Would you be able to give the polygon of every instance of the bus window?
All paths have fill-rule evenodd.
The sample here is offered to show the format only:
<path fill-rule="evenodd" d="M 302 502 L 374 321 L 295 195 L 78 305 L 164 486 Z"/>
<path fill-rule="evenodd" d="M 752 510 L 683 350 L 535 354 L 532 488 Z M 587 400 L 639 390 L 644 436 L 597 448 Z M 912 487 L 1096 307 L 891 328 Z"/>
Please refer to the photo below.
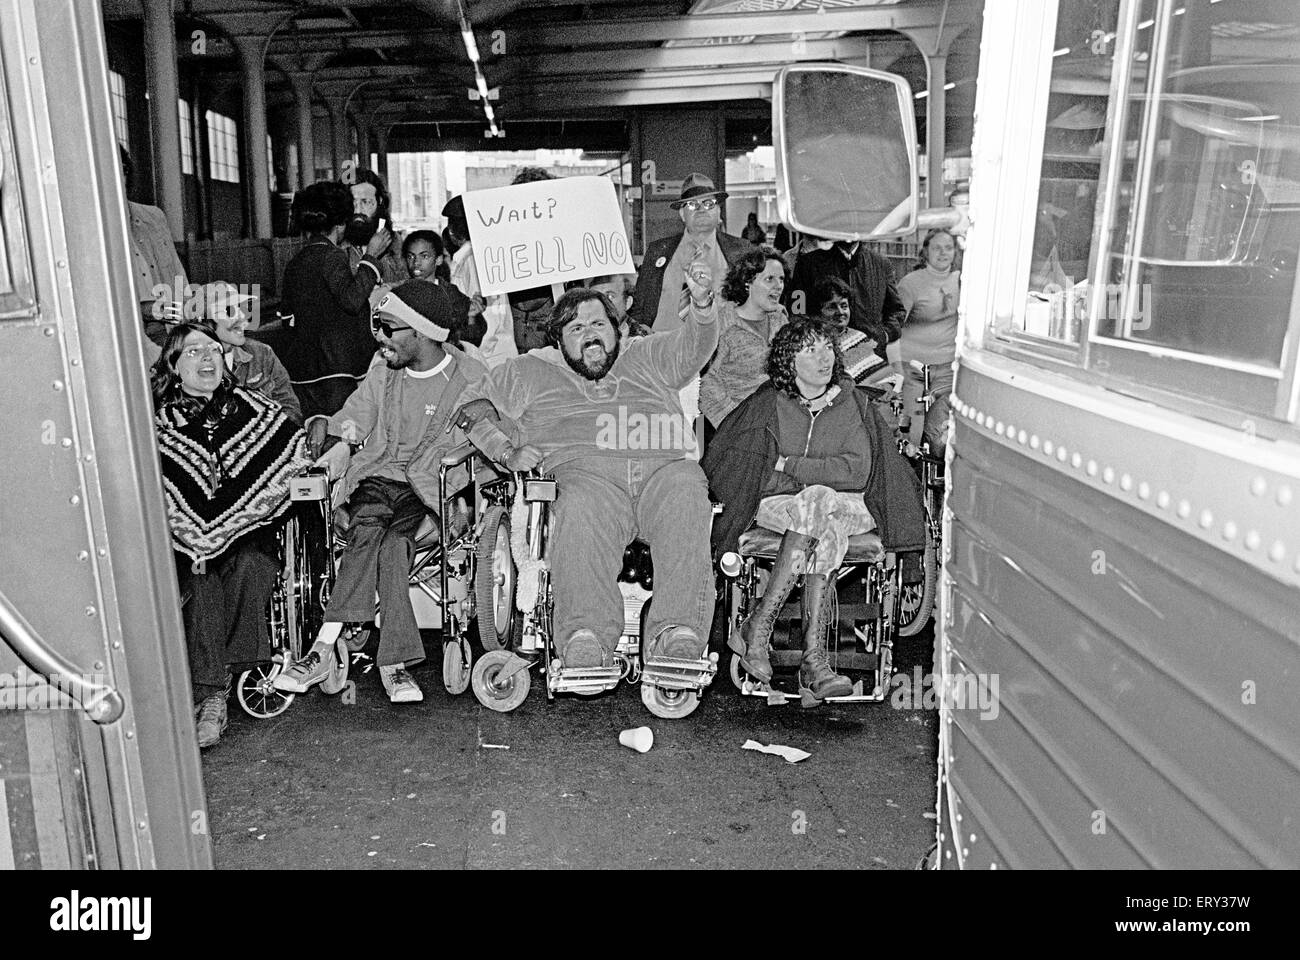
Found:
<path fill-rule="evenodd" d="M 1201 391 L 1207 375 L 1222 403 L 1287 419 L 1285 374 L 1293 375 L 1294 358 L 1286 357 L 1289 329 L 1294 353 L 1296 259 L 1300 244 L 1300 75 L 1293 64 L 1300 53 L 1300 5 L 1273 5 L 1266 22 L 1255 23 L 1249 6 L 1235 1 L 1190 0 L 1178 4 L 1145 0 L 1136 16 L 1134 54 L 1124 98 L 1138 133 L 1117 179 L 1104 233 L 1104 263 L 1093 264 L 1105 285 L 1090 298 L 1089 312 L 1095 318 L 1093 355 L 1124 375 L 1174 392 Z M 1117 363 L 1115 347 L 1126 353 Z"/>
<path fill-rule="evenodd" d="M 0 320 L 31 316 L 34 312 L 35 303 L 31 269 L 26 242 L 24 219 L 17 175 L 17 165 L 6 98 L 0 97 L 0 316 Z"/>
<path fill-rule="evenodd" d="M 1093 4 L 1061 4 L 1058 13 L 1046 117 L 1042 141 L 1043 150 L 1024 310 L 1012 319 L 1013 332 L 1072 345 L 1080 343 L 1081 320 L 1085 312 L 1094 225 L 1105 150 L 1110 79 L 1115 58 L 1119 0 Z"/>
<path fill-rule="evenodd" d="M 1300 52 L 1295 34 L 1300 12 L 1287 4 L 1286 23 L 1248 32 L 1220 19 L 1218 5 L 1189 3 L 1157 20 L 1145 15 L 1139 26 L 1163 54 L 1145 71 L 1133 73 L 1129 97 L 1143 108 L 1143 128 L 1132 221 L 1119 217 L 1111 226 L 1111 253 L 1107 280 L 1121 290 L 1124 309 L 1098 326 L 1099 332 L 1134 343 L 1150 344 L 1275 370 L 1281 366 L 1300 242 L 1300 77 L 1293 63 L 1281 60 L 1279 42 L 1290 49 L 1287 60 Z"/>

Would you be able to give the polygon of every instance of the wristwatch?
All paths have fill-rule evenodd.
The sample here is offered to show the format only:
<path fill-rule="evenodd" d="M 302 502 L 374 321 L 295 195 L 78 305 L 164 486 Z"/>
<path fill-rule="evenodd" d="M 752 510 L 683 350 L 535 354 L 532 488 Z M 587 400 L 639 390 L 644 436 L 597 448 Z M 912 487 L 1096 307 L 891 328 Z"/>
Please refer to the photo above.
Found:
<path fill-rule="evenodd" d="M 714 305 L 716 299 L 716 295 L 711 289 L 708 298 L 704 303 L 698 303 L 692 295 L 691 299 L 691 303 L 694 308 L 701 311 L 708 310 Z"/>

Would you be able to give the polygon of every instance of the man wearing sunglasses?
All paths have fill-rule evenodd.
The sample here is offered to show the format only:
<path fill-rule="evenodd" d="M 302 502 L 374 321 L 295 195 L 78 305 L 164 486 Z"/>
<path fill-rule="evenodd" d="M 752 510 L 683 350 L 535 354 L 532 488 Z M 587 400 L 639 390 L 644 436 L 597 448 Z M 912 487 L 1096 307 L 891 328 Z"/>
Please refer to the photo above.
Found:
<path fill-rule="evenodd" d="M 407 669 L 426 658 L 409 595 L 408 579 L 417 532 L 426 516 L 438 510 L 440 458 L 466 439 L 462 431 L 449 429 L 463 390 L 483 377 L 487 370 L 458 349 L 460 323 L 442 286 L 417 279 L 405 282 L 379 300 L 371 317 L 371 330 L 380 347 L 364 379 L 335 415 L 310 418 L 306 427 L 310 451 L 334 478 L 344 478 L 334 502 L 346 504 L 347 540 L 320 634 L 307 654 L 275 678 L 276 689 L 302 693 L 325 678 L 336 655 L 336 642 L 346 625 L 374 620 L 376 587 L 382 624 L 376 662 L 384 689 L 393 703 L 419 702 L 424 695 Z M 448 473 L 448 490 L 458 490 L 469 481 L 464 467 Z"/>
<path fill-rule="evenodd" d="M 676 329 L 681 326 L 687 311 L 686 276 L 692 263 L 701 263 L 707 266 L 716 284 L 714 294 L 718 293 L 730 266 L 744 253 L 755 248 L 747 241 L 723 232 L 720 225 L 727 193 L 717 189 L 710 178 L 701 173 L 691 173 L 684 181 L 679 199 L 670 205 L 682 218 L 684 233 L 654 241 L 648 246 L 638 276 L 629 317 L 659 332 Z"/>

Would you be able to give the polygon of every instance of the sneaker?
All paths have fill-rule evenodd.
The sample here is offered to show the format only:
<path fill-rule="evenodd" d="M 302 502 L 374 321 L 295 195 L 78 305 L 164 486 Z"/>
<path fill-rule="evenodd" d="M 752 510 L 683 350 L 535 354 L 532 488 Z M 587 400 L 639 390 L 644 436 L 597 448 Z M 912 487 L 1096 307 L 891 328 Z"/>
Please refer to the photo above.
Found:
<path fill-rule="evenodd" d="M 227 692 L 206 697 L 196 708 L 196 730 L 199 748 L 203 749 L 216 744 L 228 726 Z"/>
<path fill-rule="evenodd" d="M 305 656 L 295 662 L 275 677 L 273 685 L 276 690 L 294 693 L 304 693 L 327 677 L 330 671 L 335 654 L 331 645 L 327 657 L 314 648 Z"/>
<path fill-rule="evenodd" d="M 422 702 L 424 698 L 421 689 L 402 664 L 379 667 L 381 681 L 392 703 L 407 703 Z"/>
<path fill-rule="evenodd" d="M 593 631 L 580 629 L 573 633 L 565 644 L 558 651 L 559 657 L 565 668 L 592 668 L 605 666 L 605 651 Z"/>
<path fill-rule="evenodd" d="M 688 660 L 697 660 L 701 658 L 703 646 L 699 638 L 693 630 L 684 626 L 667 625 L 661 630 L 648 646 L 645 659 L 648 661 L 661 658 Z"/>

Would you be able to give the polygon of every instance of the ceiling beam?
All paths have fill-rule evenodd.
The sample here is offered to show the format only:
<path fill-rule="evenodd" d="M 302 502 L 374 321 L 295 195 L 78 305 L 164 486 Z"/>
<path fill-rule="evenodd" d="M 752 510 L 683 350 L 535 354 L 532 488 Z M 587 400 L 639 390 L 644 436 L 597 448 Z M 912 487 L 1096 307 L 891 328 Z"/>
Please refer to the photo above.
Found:
<path fill-rule="evenodd" d="M 511 59 L 519 61 L 526 72 L 545 75 L 564 75 L 599 72 L 652 70 L 803 61 L 859 59 L 867 55 L 870 41 L 864 37 L 848 37 L 831 40 L 807 41 L 797 51 L 791 43 L 762 43 L 666 48 L 621 51 L 616 57 L 596 57 L 589 51 L 575 53 L 524 55 Z"/>
<path fill-rule="evenodd" d="M 845 31 L 885 31 L 938 26 L 943 16 L 945 4 L 936 3 L 910 6 L 833 8 L 820 10 L 687 16 L 655 19 L 584 20 L 567 23 L 531 23 L 516 30 L 520 35 L 515 40 L 515 54 L 521 42 L 529 49 L 548 46 L 602 46 L 612 42 L 633 43 L 696 40 L 743 36 L 775 36 Z M 947 12 L 946 26 L 963 28 L 976 20 L 980 6 L 972 0 L 954 0 Z M 507 43 L 511 43 L 511 29 L 506 24 Z"/>

